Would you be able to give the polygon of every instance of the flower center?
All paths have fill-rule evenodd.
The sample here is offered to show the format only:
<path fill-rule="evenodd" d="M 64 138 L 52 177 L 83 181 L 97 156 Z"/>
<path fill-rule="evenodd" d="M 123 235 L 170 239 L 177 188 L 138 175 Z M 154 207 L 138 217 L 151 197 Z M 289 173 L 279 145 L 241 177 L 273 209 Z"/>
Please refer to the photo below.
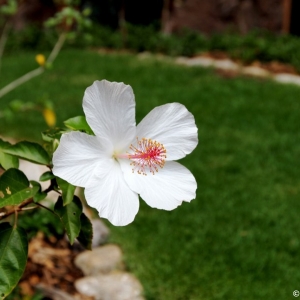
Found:
<path fill-rule="evenodd" d="M 137 137 L 137 141 L 136 146 L 131 144 L 130 149 L 132 152 L 128 154 L 128 158 L 132 161 L 131 164 L 133 167 L 132 172 L 136 171 L 138 174 L 147 175 L 147 172 L 151 172 L 153 175 L 159 170 L 158 167 L 163 168 L 165 163 L 166 155 L 166 150 L 164 146 L 160 143 L 154 140 L 143 138 L 140 141 Z"/>

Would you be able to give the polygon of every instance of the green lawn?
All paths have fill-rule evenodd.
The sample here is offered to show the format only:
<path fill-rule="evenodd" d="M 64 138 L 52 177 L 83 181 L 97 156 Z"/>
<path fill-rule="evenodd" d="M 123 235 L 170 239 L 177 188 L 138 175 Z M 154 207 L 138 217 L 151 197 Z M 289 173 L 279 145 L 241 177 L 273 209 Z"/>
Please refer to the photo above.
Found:
<path fill-rule="evenodd" d="M 199 144 L 195 151 L 181 162 L 194 173 L 198 183 L 197 199 L 170 212 L 160 211 L 149 207 L 141 201 L 141 208 L 134 222 L 126 227 L 111 227 L 112 232 L 111 241 L 121 244 L 124 250 L 127 267 L 141 280 L 148 300 L 205 300 L 228 299 L 232 300 L 283 299 L 294 299 L 292 292 L 300 287 L 300 91 L 299 87 L 280 85 L 272 82 L 247 78 L 226 79 L 217 75 L 212 71 L 199 68 L 187 68 L 151 59 L 139 61 L 134 55 L 104 55 L 86 51 L 70 50 L 60 53 L 54 69 L 31 81 L 0 99 L 1 110 L 12 100 L 37 101 L 43 97 L 53 101 L 60 126 L 65 119 L 82 113 L 81 103 L 84 89 L 97 79 L 125 82 L 133 87 L 137 103 L 137 122 L 157 105 L 172 102 L 181 102 L 194 114 L 199 131 Z M 35 112 L 18 114 L 11 120 L 0 119 L 0 134 L 40 140 L 39 132 L 46 128 L 42 116 Z M 34 67 L 34 52 L 17 56 L 4 58 L 1 78 L 6 82 Z"/>

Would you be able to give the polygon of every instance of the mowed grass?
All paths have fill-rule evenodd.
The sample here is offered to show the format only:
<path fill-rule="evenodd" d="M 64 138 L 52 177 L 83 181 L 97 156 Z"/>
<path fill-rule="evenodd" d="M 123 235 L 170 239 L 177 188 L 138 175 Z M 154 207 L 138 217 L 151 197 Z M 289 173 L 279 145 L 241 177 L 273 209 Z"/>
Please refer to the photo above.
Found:
<path fill-rule="evenodd" d="M 187 68 L 152 59 L 141 60 L 132 55 L 106 55 L 87 51 L 69 50 L 61 53 L 55 63 L 55 68 L 10 93 L 0 100 L 2 110 L 12 98 L 35 102 L 44 97 L 54 102 L 59 126 L 66 118 L 83 114 L 81 105 L 84 89 L 97 79 L 125 82 L 133 87 L 137 103 L 137 121 L 141 120 L 155 106 L 171 102 L 181 102 L 194 114 L 199 131 L 199 144 L 193 153 L 181 161 L 195 176 L 198 183 L 197 198 L 190 203 L 184 203 L 174 211 L 168 212 L 150 208 L 141 200 L 141 208 L 134 222 L 126 227 L 111 227 L 111 242 L 119 243 L 124 251 L 127 268 L 141 280 L 148 300 L 164 300 L 269 299 L 294 299 L 292 292 L 300 287 L 300 88 L 293 86 L 281 85 L 268 81 L 245 78 L 225 79 L 212 71 L 199 68 Z M 39 134 L 46 126 L 41 115 L 37 111 L 17 114 L 12 120 L 0 119 L 0 134 L 40 140 Z M 1 78 L 6 82 L 34 67 L 34 53 L 4 58 Z"/>

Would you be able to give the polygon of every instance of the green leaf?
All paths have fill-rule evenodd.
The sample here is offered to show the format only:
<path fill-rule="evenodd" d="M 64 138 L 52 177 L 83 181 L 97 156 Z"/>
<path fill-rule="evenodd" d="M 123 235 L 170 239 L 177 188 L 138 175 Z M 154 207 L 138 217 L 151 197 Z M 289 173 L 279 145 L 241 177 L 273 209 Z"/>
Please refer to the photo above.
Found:
<path fill-rule="evenodd" d="M 42 189 L 41 184 L 39 182 L 35 181 L 32 180 L 31 182 L 30 180 L 30 185 L 31 183 L 32 187 L 37 187 L 38 189 L 38 190 L 34 196 L 33 195 L 33 200 L 35 203 L 40 201 L 46 198 L 47 194 L 48 193 L 43 192 Z"/>
<path fill-rule="evenodd" d="M 28 250 L 28 242 L 26 232 L 21 228 L 16 228 L 12 227 L 9 223 L 1 223 L 0 226 L 0 287 L 0 299 L 4 299 L 14 288 L 17 284 L 21 277 L 25 269 L 27 260 Z"/>
<path fill-rule="evenodd" d="M 92 130 L 87 122 L 85 117 L 83 116 L 78 116 L 69 119 L 65 121 L 64 122 L 65 126 L 73 130 L 77 130 L 84 131 L 89 134 L 94 134 Z"/>
<path fill-rule="evenodd" d="M 71 244 L 73 244 L 75 239 L 76 239 L 79 234 L 81 227 L 80 217 L 82 212 L 82 205 L 80 199 L 76 196 L 74 196 L 74 198 L 72 202 L 65 206 L 63 205 L 63 201 L 62 197 L 59 197 L 54 207 L 54 210 L 60 218 L 60 219 L 63 224 Z"/>
<path fill-rule="evenodd" d="M 60 141 L 61 135 L 65 132 L 67 132 L 63 129 L 59 128 L 52 128 L 47 130 L 43 132 L 42 133 L 42 137 L 45 142 L 52 142 L 54 140 Z"/>
<path fill-rule="evenodd" d="M 84 213 L 82 213 L 80 217 L 81 225 L 81 229 L 78 237 L 77 238 L 77 239 L 86 249 L 91 250 L 92 250 L 92 246 L 93 232 L 92 224 L 89 219 L 88 219 Z"/>
<path fill-rule="evenodd" d="M 48 171 L 44 173 L 40 176 L 39 180 L 43 182 L 46 181 L 50 180 L 54 178 L 55 178 L 55 177 L 51 171 Z"/>
<path fill-rule="evenodd" d="M 2 174 L 0 178 L 0 208 L 1 208 L 7 205 L 17 205 L 30 198 L 34 196 L 38 192 L 39 188 L 35 186 L 36 187 L 29 188 L 29 182 L 27 178 L 23 172 L 17 169 L 11 168 Z"/>
<path fill-rule="evenodd" d="M 33 201 L 36 203 L 46 198 L 47 197 L 47 193 L 43 192 L 37 192 L 35 196 L 33 197 Z"/>
<path fill-rule="evenodd" d="M 26 141 L 22 141 L 3 150 L 5 153 L 17 156 L 18 157 L 31 162 L 44 165 L 48 165 L 50 162 L 50 158 L 48 154 L 44 148 L 40 145 L 39 144 Z"/>
<path fill-rule="evenodd" d="M 5 153 L 2 151 L 12 145 L 11 144 L 7 142 L 0 139 L 0 165 L 6 170 L 10 168 L 18 168 L 19 166 L 19 161 L 17 157 Z"/>
<path fill-rule="evenodd" d="M 62 192 L 63 204 L 64 206 L 68 204 L 73 201 L 74 194 L 76 187 L 72 185 L 66 181 L 58 177 L 56 177 L 57 184 L 58 184 Z"/>

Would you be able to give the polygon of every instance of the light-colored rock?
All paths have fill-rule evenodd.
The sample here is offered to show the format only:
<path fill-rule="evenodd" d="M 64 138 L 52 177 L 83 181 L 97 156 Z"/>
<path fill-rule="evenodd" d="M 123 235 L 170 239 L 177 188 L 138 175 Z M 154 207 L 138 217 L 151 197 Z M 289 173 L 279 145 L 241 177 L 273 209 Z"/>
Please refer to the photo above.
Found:
<path fill-rule="evenodd" d="M 273 76 L 274 80 L 280 83 L 289 84 L 291 84 L 300 85 L 300 76 L 291 74 L 283 73 L 281 73 Z"/>
<path fill-rule="evenodd" d="M 105 243 L 108 239 L 110 231 L 109 230 L 107 226 L 101 220 L 97 219 L 92 219 L 91 221 L 93 229 L 93 233 L 92 248 L 94 248 Z"/>
<path fill-rule="evenodd" d="M 85 251 L 79 254 L 75 259 L 75 265 L 80 269 L 81 269 L 84 275 L 93 275 L 101 273 L 108 273 L 113 270 L 119 269 L 123 269 L 122 258 L 122 252 L 120 248 L 116 245 L 112 244 L 108 244 L 103 246 L 94 248 L 93 251 Z"/>
<path fill-rule="evenodd" d="M 240 70 L 240 66 L 236 63 L 229 59 L 218 59 L 220 60 L 215 60 L 214 65 L 217 69 L 219 69 L 229 71 L 238 71 Z"/>
<path fill-rule="evenodd" d="M 162 60 L 166 62 L 169 61 L 173 61 L 173 59 L 166 55 L 159 53 L 154 53 L 156 54 L 146 51 L 142 52 L 141 52 L 136 56 L 141 60 L 147 60 L 149 59 L 154 60 L 152 59 L 157 60 L 162 61 Z"/>
<path fill-rule="evenodd" d="M 198 57 L 192 58 L 178 57 L 180 58 L 176 59 L 176 63 L 188 66 L 196 66 L 209 67 L 213 67 L 214 65 L 215 60 L 211 58 L 205 57 Z"/>
<path fill-rule="evenodd" d="M 216 59 L 208 57 L 203 57 L 199 56 L 201 57 L 188 58 L 184 57 L 180 57 L 175 60 L 178 64 L 189 66 L 190 66 L 213 67 L 224 70 L 233 71 L 238 71 L 240 70 L 240 66 L 236 63 L 229 59 Z"/>
<path fill-rule="evenodd" d="M 152 53 L 147 51 L 144 51 L 139 53 L 138 52 L 137 57 L 140 59 L 148 59 L 153 57 L 153 54 Z"/>
<path fill-rule="evenodd" d="M 229 59 L 216 59 L 208 57 L 202 56 L 191 58 L 183 57 L 179 57 L 174 61 L 178 64 L 189 66 L 211 67 L 227 71 L 233 71 L 240 72 L 240 74 L 248 75 L 256 77 L 265 78 L 270 78 L 279 83 L 300 85 L 300 76 L 298 75 L 290 74 L 286 73 L 274 74 L 260 67 L 256 66 L 251 66 L 243 67 Z"/>
<path fill-rule="evenodd" d="M 46 166 L 32 163 L 28 161 L 20 159 L 19 162 L 19 169 L 26 175 L 29 180 L 39 181 L 39 179 L 41 175 L 50 170 Z M 44 189 L 48 187 L 50 182 L 51 181 L 47 181 L 45 182 L 41 182 L 42 188 Z"/>
<path fill-rule="evenodd" d="M 143 289 L 139 281 L 132 275 L 128 273 L 124 272 L 112 272 L 114 273 L 90 276 L 79 279 L 75 282 L 75 286 L 79 293 L 88 296 L 93 296 L 97 300 L 143 300 L 142 293 L 143 295 Z"/>
<path fill-rule="evenodd" d="M 176 63 L 179 64 L 185 65 L 186 63 L 189 59 L 189 58 L 181 56 L 179 58 L 178 56 L 175 60 Z"/>
<path fill-rule="evenodd" d="M 253 66 L 249 66 L 241 69 L 241 73 L 245 75 L 248 75 L 258 77 L 267 77 L 271 76 L 271 73 L 266 70 L 259 67 Z"/>
<path fill-rule="evenodd" d="M 26 175 L 29 180 L 39 181 L 40 176 L 45 172 L 50 170 L 46 166 L 32 163 L 31 162 L 20 159 L 19 162 L 19 169 Z M 57 201 L 58 196 L 57 192 L 52 191 L 48 193 L 47 198 L 53 201 Z M 40 182 L 41 185 L 43 190 L 49 187 L 50 183 L 50 180 L 44 182 Z"/>

